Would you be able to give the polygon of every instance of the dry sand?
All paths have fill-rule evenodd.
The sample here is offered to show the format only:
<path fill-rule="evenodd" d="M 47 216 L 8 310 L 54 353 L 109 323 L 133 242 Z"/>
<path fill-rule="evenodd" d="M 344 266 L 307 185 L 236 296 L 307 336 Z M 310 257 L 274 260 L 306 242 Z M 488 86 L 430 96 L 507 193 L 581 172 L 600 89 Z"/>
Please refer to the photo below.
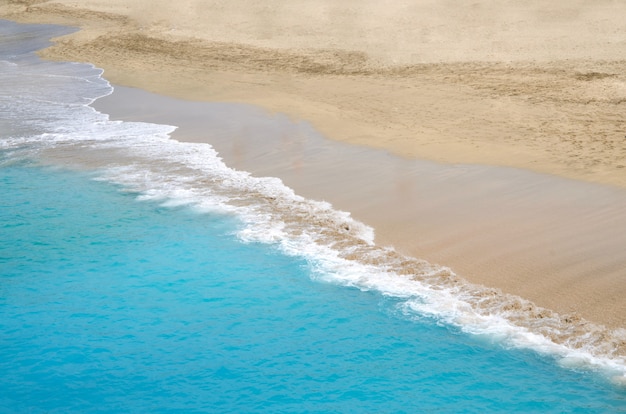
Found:
<path fill-rule="evenodd" d="M 621 204 L 626 183 L 626 63 L 626 3 L 619 1 L 480 1 L 400 0 L 387 4 L 370 0 L 334 2 L 326 0 L 313 1 L 193 0 L 177 2 L 154 0 L 0 0 L 0 16 L 14 20 L 78 25 L 85 30 L 59 39 L 57 45 L 43 52 L 47 58 L 90 62 L 104 69 L 112 82 L 190 100 L 246 102 L 309 121 L 328 138 L 385 149 L 407 158 L 420 158 L 451 163 L 472 163 L 508 166 L 618 187 L 589 187 L 588 198 L 617 191 L 603 200 Z M 495 209 L 508 207 L 516 212 L 498 216 L 484 206 L 495 200 L 493 191 L 468 194 L 463 184 L 454 184 L 440 194 L 462 193 L 460 197 L 440 197 L 418 211 L 401 211 L 391 218 L 388 205 L 371 203 L 369 211 L 359 211 L 358 202 L 344 207 L 375 226 L 382 240 L 396 245 L 405 252 L 449 265 L 464 277 L 522 295 L 542 305 L 564 312 L 575 310 L 593 321 L 626 328 L 626 260 L 619 229 L 626 223 L 622 205 L 590 205 L 581 210 L 567 210 L 567 202 L 585 204 L 585 190 L 555 192 L 553 196 L 541 195 L 539 204 L 524 201 L 523 195 L 536 198 L 538 186 L 527 184 L 521 192 L 511 190 L 517 181 L 502 179 L 497 191 L 510 193 L 495 204 Z M 538 215 L 528 226 L 523 220 Z M 469 175 L 484 184 L 483 177 Z"/>
<path fill-rule="evenodd" d="M 20 21 L 54 22 L 82 26 L 85 30 L 59 40 L 58 46 L 43 53 L 49 58 L 88 61 L 106 69 L 107 77 L 116 84 L 140 87 L 151 91 L 187 99 L 249 102 L 311 122 L 329 138 L 384 148 L 402 156 L 424 158 L 451 163 L 477 163 L 512 166 L 584 180 L 626 187 L 626 56 L 626 2 L 606 0 L 460 1 L 427 0 L 383 2 L 371 0 L 318 1 L 190 0 L 176 2 L 161 0 L 0 0 L 0 15 Z"/>

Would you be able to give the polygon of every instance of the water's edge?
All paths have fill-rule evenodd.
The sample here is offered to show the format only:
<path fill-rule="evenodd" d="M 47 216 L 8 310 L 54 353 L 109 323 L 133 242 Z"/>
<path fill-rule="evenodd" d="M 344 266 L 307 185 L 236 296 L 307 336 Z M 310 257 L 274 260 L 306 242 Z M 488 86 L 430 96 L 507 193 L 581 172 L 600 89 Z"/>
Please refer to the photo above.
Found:
<path fill-rule="evenodd" d="M 577 318 L 556 314 L 519 297 L 503 294 L 494 289 L 468 283 L 449 269 L 403 255 L 392 249 L 375 244 L 373 229 L 353 219 L 349 213 L 334 209 L 330 204 L 301 197 L 277 178 L 253 176 L 247 172 L 234 170 L 225 165 L 217 152 L 209 144 L 174 141 L 171 136 L 176 127 L 151 123 L 111 121 L 107 115 L 94 110 L 91 103 L 113 92 L 113 88 L 102 76 L 102 71 L 89 65 L 68 63 L 57 65 L 58 73 L 50 74 L 47 68 L 34 63 L 30 68 L 32 77 L 54 87 L 48 92 L 35 83 L 15 96 L 5 96 L 1 111 L 10 113 L 18 108 L 28 122 L 11 127 L 10 136 L 0 148 L 16 159 L 37 159 L 44 164 L 99 171 L 101 178 L 141 194 L 140 199 L 157 201 L 169 206 L 185 205 L 201 211 L 217 211 L 237 217 L 244 225 L 238 236 L 243 242 L 258 242 L 276 245 L 286 254 L 304 259 L 316 270 L 315 275 L 341 285 L 376 291 L 386 296 L 401 299 L 407 312 L 413 312 L 456 327 L 470 334 L 489 336 L 509 347 L 530 349 L 554 357 L 563 366 L 579 369 L 599 370 L 619 384 L 626 384 L 626 331 L 612 331 Z M 4 59 L 6 82 L 13 76 L 23 76 L 23 71 L 14 71 L 10 61 Z M 33 59 L 32 50 L 22 51 L 17 59 Z M 44 47 L 39 43 L 33 43 L 36 48 Z"/>

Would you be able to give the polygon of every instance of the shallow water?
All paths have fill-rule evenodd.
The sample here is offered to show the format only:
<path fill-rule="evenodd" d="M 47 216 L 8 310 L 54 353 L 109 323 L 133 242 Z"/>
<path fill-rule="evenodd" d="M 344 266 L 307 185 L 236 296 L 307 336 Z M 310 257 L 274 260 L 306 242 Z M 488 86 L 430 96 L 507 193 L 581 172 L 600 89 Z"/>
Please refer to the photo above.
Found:
<path fill-rule="evenodd" d="M 608 411 L 624 407 L 626 396 L 599 377 L 562 368 L 530 351 L 507 351 L 487 337 L 474 338 L 409 310 L 402 299 L 335 285 L 314 272 L 306 261 L 284 255 L 271 245 L 241 243 L 232 233 L 241 225 L 232 217 L 137 201 L 137 195 L 79 173 L 20 164 L 5 165 L 0 169 L 2 193 L 12 195 L 0 211 L 2 280 L 0 370 L 0 409 L 4 412 L 253 412 L 314 412 L 517 411 L 521 412 Z"/>
<path fill-rule="evenodd" d="M 583 349 L 573 350 L 512 326 L 495 315 L 490 318 L 475 311 L 455 290 L 428 283 L 455 278 L 446 271 L 419 261 L 411 262 L 416 275 L 407 277 L 390 272 L 392 254 L 373 245 L 372 230 L 326 204 L 300 198 L 275 178 L 258 178 L 227 168 L 208 145 L 171 141 L 173 126 L 111 121 L 85 104 L 112 91 L 99 70 L 87 65 L 41 62 L 27 50 L 13 49 L 1 57 L 0 108 L 10 127 L 2 130 L 0 168 L 3 199 L 0 209 L 0 330 L 0 409 L 4 412 L 116 412 L 123 411 L 246 412 L 405 412 L 426 411 L 613 412 L 626 409 L 626 394 L 609 379 L 621 372 L 618 359 L 603 359 Z M 51 36 L 52 27 L 22 26 L 1 22 L 3 31 L 23 30 L 40 39 Z M 562 368 L 556 361 L 570 362 L 573 368 Z"/>

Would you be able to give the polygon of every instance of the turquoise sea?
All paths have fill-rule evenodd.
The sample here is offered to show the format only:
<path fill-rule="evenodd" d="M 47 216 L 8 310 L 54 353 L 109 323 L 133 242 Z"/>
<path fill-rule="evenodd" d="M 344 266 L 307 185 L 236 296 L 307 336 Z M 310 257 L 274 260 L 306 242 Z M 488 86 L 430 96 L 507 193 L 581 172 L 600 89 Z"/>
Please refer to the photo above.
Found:
<path fill-rule="evenodd" d="M 87 64 L 43 62 L 33 54 L 53 36 L 68 32 L 68 28 L 16 24 L 0 20 L 0 345 L 0 413 L 172 412 L 338 412 L 580 412 L 626 412 L 623 360 L 575 340 L 560 342 L 519 327 L 504 316 L 478 310 L 472 303 L 473 288 L 456 286 L 450 271 L 376 247 L 371 229 L 325 203 L 301 198 L 275 178 L 259 178 L 228 168 L 209 145 L 177 142 L 169 138 L 174 126 L 111 120 L 88 105 L 113 91 L 99 69 Z M 413 273 L 398 271 L 398 261 Z"/>

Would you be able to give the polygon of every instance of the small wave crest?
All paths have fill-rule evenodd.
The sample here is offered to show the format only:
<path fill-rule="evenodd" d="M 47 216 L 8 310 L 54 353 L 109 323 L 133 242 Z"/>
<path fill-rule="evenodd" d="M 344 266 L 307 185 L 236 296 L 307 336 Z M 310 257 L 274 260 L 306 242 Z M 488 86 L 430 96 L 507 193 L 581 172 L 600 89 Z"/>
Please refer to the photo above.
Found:
<path fill-rule="evenodd" d="M 610 330 L 573 315 L 561 315 L 516 296 L 505 294 L 495 289 L 469 283 L 446 267 L 436 266 L 419 259 L 403 256 L 393 249 L 375 245 L 373 229 L 353 219 L 349 213 L 336 210 L 329 204 L 300 197 L 278 179 L 269 177 L 255 177 L 246 172 L 231 169 L 224 164 L 211 146 L 204 144 L 179 143 L 166 137 L 139 139 L 125 150 L 135 163 L 108 169 L 105 178 L 138 192 L 143 200 L 159 200 L 166 205 L 188 205 L 200 211 L 216 211 L 236 215 L 243 224 L 237 235 L 243 241 L 275 244 L 286 254 L 305 258 L 311 266 L 314 277 L 329 282 L 365 290 L 372 290 L 401 300 L 403 312 L 409 315 L 421 315 L 455 326 L 467 333 L 486 336 L 509 347 L 531 349 L 556 358 L 562 366 L 569 368 L 601 370 L 620 384 L 626 373 L 626 330 Z M 116 146 L 113 141 L 105 145 Z"/>

